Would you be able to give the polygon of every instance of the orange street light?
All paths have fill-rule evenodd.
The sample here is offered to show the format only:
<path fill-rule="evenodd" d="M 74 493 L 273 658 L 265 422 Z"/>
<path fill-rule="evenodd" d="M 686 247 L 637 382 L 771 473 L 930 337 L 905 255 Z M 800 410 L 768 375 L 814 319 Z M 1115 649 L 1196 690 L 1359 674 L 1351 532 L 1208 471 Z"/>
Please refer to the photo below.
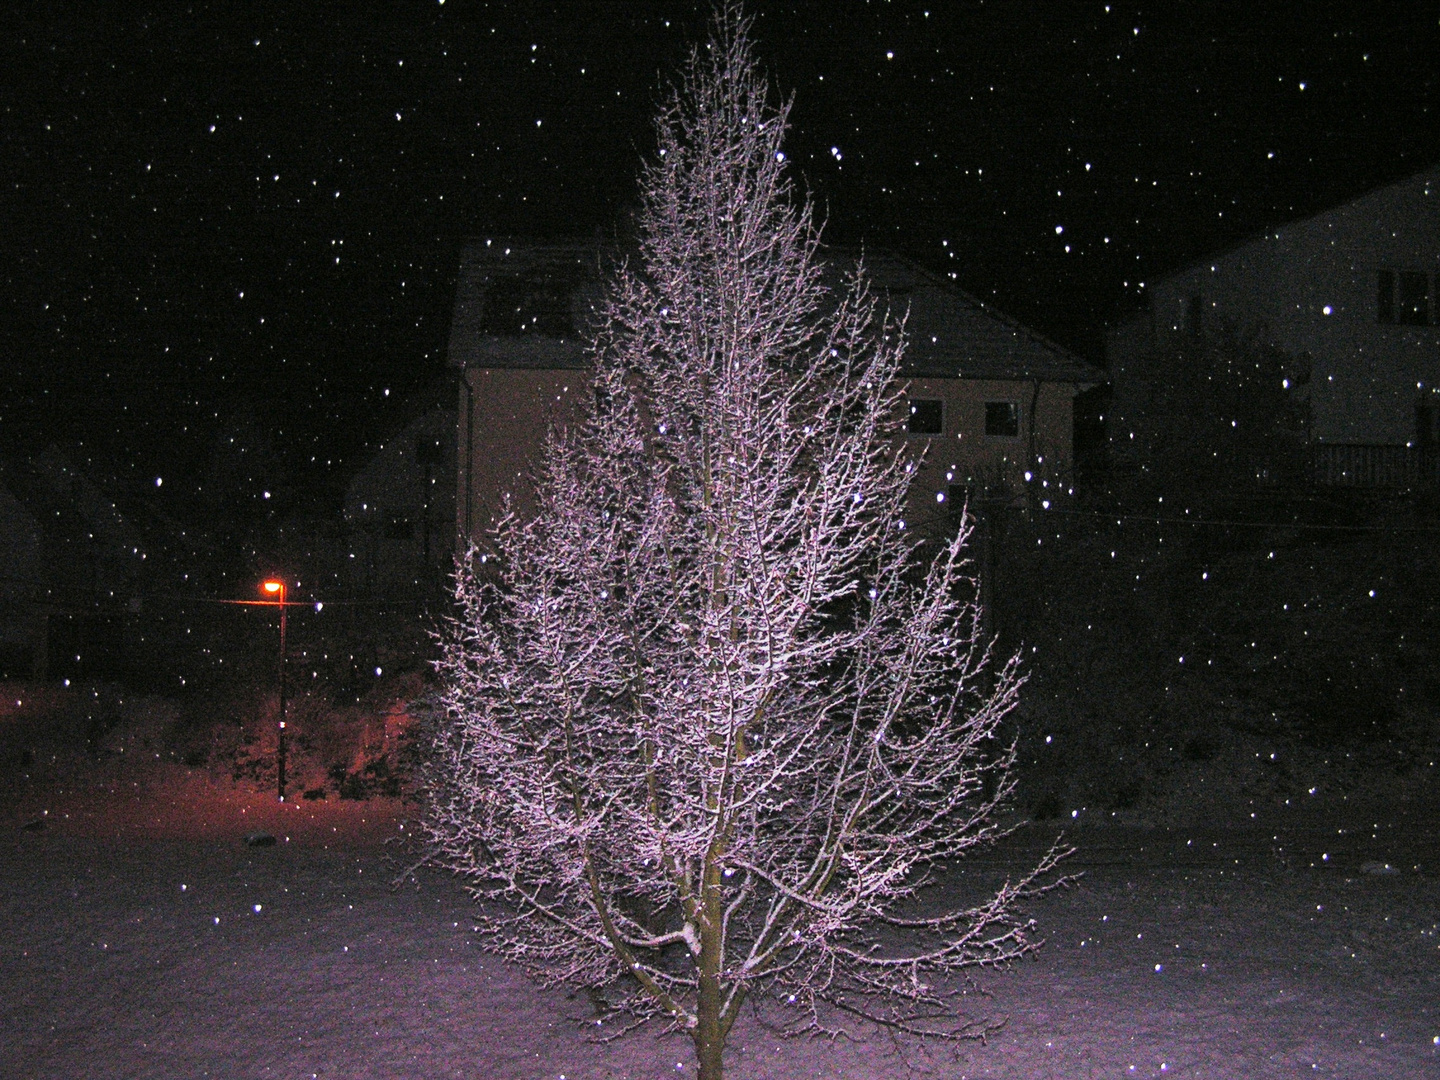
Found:
<path fill-rule="evenodd" d="M 283 580 L 267 579 L 260 586 L 265 594 L 275 597 L 280 610 L 280 649 L 278 670 L 279 692 L 279 705 L 277 771 L 277 789 L 279 801 L 285 801 L 286 729 L 286 634 L 287 630 L 286 585 Z"/>

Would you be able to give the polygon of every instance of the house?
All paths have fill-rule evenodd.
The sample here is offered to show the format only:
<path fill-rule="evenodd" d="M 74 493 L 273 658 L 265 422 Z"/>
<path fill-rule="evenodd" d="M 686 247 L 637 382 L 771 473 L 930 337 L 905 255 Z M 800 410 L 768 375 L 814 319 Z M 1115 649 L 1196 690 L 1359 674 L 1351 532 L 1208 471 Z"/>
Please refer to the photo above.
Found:
<path fill-rule="evenodd" d="M 1427 471 L 1433 480 L 1440 401 L 1440 166 L 1308 218 L 1270 229 L 1228 251 L 1194 262 L 1149 283 L 1147 309 L 1107 335 L 1107 364 L 1113 387 L 1111 438 L 1124 441 L 1144 418 L 1135 373 L 1180 336 L 1200 337 L 1211 327 L 1228 326 L 1256 334 L 1266 343 L 1309 362 L 1309 434 L 1315 479 L 1328 483 L 1407 485 Z"/>
<path fill-rule="evenodd" d="M 35 515 L 11 492 L 6 484 L 0 482 L 0 678 L 20 677 L 45 670 L 46 621 L 41 603 L 43 592 L 40 586 L 43 574 L 40 554 L 44 546 L 44 537 Z"/>
<path fill-rule="evenodd" d="M 137 585 L 150 573 L 149 546 L 134 522 L 54 445 L 31 458 L 0 460 L 0 637 L 0 677 L 88 674 L 112 675 L 122 669 L 130 652 L 138 608 Z"/>
<path fill-rule="evenodd" d="M 900 370 L 908 389 L 907 439 L 920 462 L 910 499 L 912 520 L 921 527 L 947 521 L 968 496 L 995 502 L 1028 502 L 1045 508 L 1074 494 L 1076 396 L 1106 382 L 1102 371 L 935 275 L 893 254 L 879 253 L 864 259 L 873 286 L 887 297 L 892 311 L 906 314 L 907 345 Z"/>
<path fill-rule="evenodd" d="M 459 537 L 478 541 L 499 522 L 506 495 L 513 497 L 522 511 L 532 496 L 527 473 L 549 427 L 564 424 L 575 414 L 587 385 L 585 332 L 601 299 L 605 252 L 595 243 L 532 245 L 500 240 L 487 240 L 467 245 L 461 255 L 447 359 L 459 380 L 457 427 L 456 516 Z"/>
<path fill-rule="evenodd" d="M 885 253 L 865 260 L 871 280 L 896 312 L 908 311 L 908 344 L 902 373 L 908 384 L 908 439 L 923 458 L 911 496 L 910 521 L 918 528 L 949 527 L 953 508 L 969 495 L 1046 505 L 1073 492 L 1074 398 L 1105 380 L 1099 369 L 904 259 Z M 507 495 L 522 512 L 533 496 L 528 472 L 549 427 L 570 421 L 587 391 L 586 331 L 599 306 L 607 254 L 591 243 L 533 245 L 496 239 L 472 243 L 463 250 L 449 348 L 449 362 L 459 377 L 456 519 L 460 536 L 478 541 L 498 523 Z M 832 262 L 853 261 L 854 255 L 838 251 Z"/>
<path fill-rule="evenodd" d="M 417 396 L 409 416 L 347 484 L 344 510 L 349 558 L 344 561 L 344 575 L 351 590 L 364 594 L 408 594 L 418 586 L 435 586 L 452 567 L 456 486 L 454 482 L 456 418 L 449 379 L 435 383 Z"/>

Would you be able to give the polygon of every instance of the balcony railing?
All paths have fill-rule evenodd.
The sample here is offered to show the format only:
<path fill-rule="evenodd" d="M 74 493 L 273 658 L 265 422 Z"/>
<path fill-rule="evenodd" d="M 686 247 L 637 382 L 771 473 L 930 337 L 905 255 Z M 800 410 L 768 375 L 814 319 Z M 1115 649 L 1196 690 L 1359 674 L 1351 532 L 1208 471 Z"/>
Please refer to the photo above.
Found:
<path fill-rule="evenodd" d="M 1440 486 L 1440 455 L 1432 448 L 1423 449 L 1400 445 L 1375 445 L 1320 443 L 1312 446 L 1311 460 L 1312 478 L 1317 483 L 1326 485 L 1402 489 Z"/>

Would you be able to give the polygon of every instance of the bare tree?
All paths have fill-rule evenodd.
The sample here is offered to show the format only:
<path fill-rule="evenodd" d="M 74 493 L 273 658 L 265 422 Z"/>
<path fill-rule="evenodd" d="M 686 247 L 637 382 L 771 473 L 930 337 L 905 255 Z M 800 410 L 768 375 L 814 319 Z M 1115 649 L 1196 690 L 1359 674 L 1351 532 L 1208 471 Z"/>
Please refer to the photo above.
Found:
<path fill-rule="evenodd" d="M 1225 321 L 1167 337 L 1131 371 L 1124 401 L 1117 403 L 1116 459 L 1133 478 L 1178 494 L 1224 496 L 1292 486 L 1305 481 L 1308 459 L 1310 356 L 1291 354 L 1267 342 L 1264 324 L 1242 326 Z"/>
<path fill-rule="evenodd" d="M 493 948 L 546 981 L 624 993 L 630 1026 L 658 1016 L 691 1035 L 704 1080 L 719 1080 L 724 1042 L 746 999 L 766 994 L 797 1009 L 788 1030 L 837 1032 L 850 1016 L 944 1038 L 977 1033 L 954 1010 L 955 974 L 968 965 L 1005 963 L 1035 947 L 1015 907 L 1055 867 L 1057 852 L 978 902 L 945 904 L 931 871 L 996 838 L 995 811 L 1011 792 L 1012 748 L 997 737 L 1022 681 L 1014 658 L 993 664 L 962 558 L 965 530 L 924 567 L 902 517 L 911 470 L 900 434 L 902 328 L 881 313 L 860 272 L 829 288 L 808 203 L 797 208 L 780 149 L 789 105 L 771 106 L 740 15 L 728 8 L 692 58 L 659 121 L 659 157 L 645 169 L 637 265 L 617 270 L 595 347 L 595 403 L 573 431 L 552 436 L 538 474 L 535 516 L 503 522 L 491 553 L 472 556 L 456 577 L 459 613 L 443 642 L 444 714 L 431 773 L 429 830 L 447 864 L 468 877 Z"/>

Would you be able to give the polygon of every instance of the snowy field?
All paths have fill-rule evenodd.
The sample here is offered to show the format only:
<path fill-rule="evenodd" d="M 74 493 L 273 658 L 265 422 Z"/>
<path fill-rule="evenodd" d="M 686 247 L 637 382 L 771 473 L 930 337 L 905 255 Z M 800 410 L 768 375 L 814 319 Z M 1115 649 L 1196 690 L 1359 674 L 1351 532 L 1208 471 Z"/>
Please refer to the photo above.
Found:
<path fill-rule="evenodd" d="M 536 988 L 519 972 L 480 952 L 456 881 L 424 870 L 394 889 L 402 807 L 383 800 L 287 804 L 174 767 L 145 772 L 120 769 L 12 789 L 0 810 L 0 1077 L 45 1077 L 619 1078 L 694 1075 L 687 1040 L 641 1034 L 604 1046 L 588 1040 L 604 1026 L 587 996 Z M 1072 830 L 1082 880 L 1032 909 L 1047 943 L 1035 961 L 977 977 L 972 1012 L 1007 1021 L 986 1044 L 922 1048 L 878 1035 L 858 1044 L 782 1039 L 753 1017 L 731 1034 L 726 1073 L 737 1080 L 835 1078 L 1343 1077 L 1361 1080 L 1440 1076 L 1440 817 L 1418 803 L 1380 817 L 1350 806 L 1345 814 L 1269 810 L 1228 828 L 1088 826 Z M 976 885 L 1035 855 L 1050 834 L 1036 828 L 961 876 Z M 274 847 L 247 847 L 243 837 L 259 829 L 278 837 Z"/>

